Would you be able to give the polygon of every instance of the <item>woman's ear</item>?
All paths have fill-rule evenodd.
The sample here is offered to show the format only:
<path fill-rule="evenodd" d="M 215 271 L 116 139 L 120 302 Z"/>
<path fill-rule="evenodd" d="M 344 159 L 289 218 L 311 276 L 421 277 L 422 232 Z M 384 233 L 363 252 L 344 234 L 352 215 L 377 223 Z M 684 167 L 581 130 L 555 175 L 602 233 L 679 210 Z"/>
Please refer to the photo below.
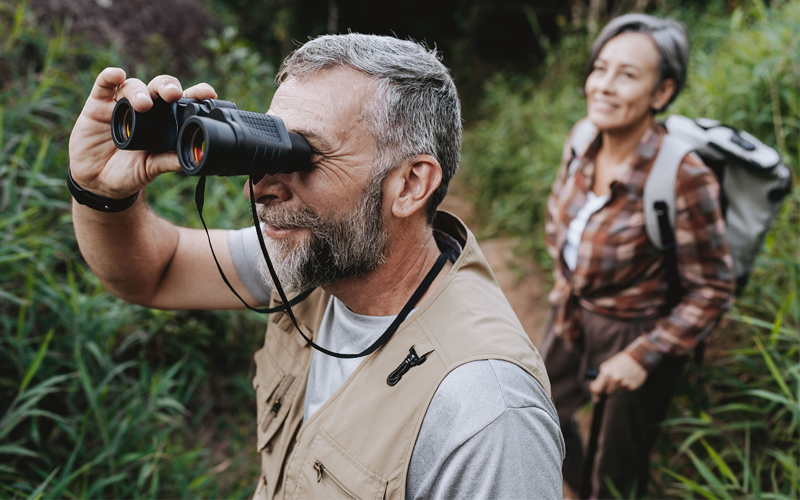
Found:
<path fill-rule="evenodd" d="M 666 106 L 669 103 L 677 88 L 675 80 L 670 78 L 670 79 L 665 80 L 658 86 L 653 94 L 651 101 L 651 109 L 656 110 L 660 110 Z"/>
<path fill-rule="evenodd" d="M 440 184 L 442 179 L 442 168 L 436 159 L 429 155 L 421 155 L 408 160 L 390 172 L 384 184 L 384 199 L 390 207 L 393 216 L 399 218 L 407 218 L 419 212 L 424 213 L 425 207 L 430 197 Z"/>

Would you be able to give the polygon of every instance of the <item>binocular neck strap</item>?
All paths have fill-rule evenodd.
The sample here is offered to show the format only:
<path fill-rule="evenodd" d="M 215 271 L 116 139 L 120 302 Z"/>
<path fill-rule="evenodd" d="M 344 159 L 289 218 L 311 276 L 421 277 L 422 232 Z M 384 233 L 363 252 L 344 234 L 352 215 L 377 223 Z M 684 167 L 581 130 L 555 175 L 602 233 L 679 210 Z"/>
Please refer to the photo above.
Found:
<path fill-rule="evenodd" d="M 204 204 L 204 194 L 206 179 L 207 177 L 203 176 L 199 178 L 195 193 L 195 201 L 199 216 L 205 231 L 213 257 L 219 273 L 226 285 L 246 308 L 255 312 L 263 314 L 284 311 L 287 307 L 301 302 L 310 295 L 313 290 L 308 290 L 298 295 L 289 303 L 284 300 L 284 304 L 273 308 L 257 308 L 249 305 L 244 300 L 235 290 L 225 275 L 221 267 L 215 254 L 206 223 L 203 217 L 202 212 Z M 257 230 L 261 227 L 257 225 Z M 261 238 L 259 229 L 259 239 Z"/>
<path fill-rule="evenodd" d="M 287 298 L 275 271 L 265 245 L 261 228 L 257 215 L 254 192 L 254 179 L 250 176 L 249 183 L 251 209 L 260 247 L 274 285 L 284 305 L 269 309 L 263 308 L 255 308 L 247 304 L 234 289 L 226 277 L 215 255 L 207 227 L 202 215 L 206 177 L 200 177 L 195 191 L 195 201 L 201 221 L 205 230 L 217 268 L 224 282 L 245 307 L 259 313 L 266 314 L 285 310 L 297 330 L 306 342 L 315 349 L 327 355 L 338 358 L 349 359 L 364 357 L 374 352 L 391 338 L 396 331 L 425 293 L 443 268 L 449 257 L 449 252 L 443 252 L 438 258 L 408 301 L 384 333 L 371 345 L 361 353 L 353 354 L 337 353 L 324 348 L 313 342 L 299 326 L 291 308 L 309 296 L 314 289 L 307 290 L 290 301 Z"/>

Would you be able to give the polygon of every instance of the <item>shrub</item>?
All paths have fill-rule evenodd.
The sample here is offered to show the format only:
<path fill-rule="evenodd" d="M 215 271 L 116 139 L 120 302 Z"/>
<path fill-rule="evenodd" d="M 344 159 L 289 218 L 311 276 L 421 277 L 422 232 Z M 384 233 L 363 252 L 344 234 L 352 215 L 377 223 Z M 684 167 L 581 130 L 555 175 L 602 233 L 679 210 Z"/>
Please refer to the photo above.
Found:
<path fill-rule="evenodd" d="M 69 33 L 69 23 L 39 26 L 24 2 L 0 4 L 0 274 L 0 498 L 108 497 L 123 498 L 204 496 L 249 497 L 259 468 L 250 429 L 255 411 L 250 383 L 252 354 L 263 339 L 265 319 L 251 314 L 155 311 L 126 304 L 106 293 L 79 253 L 72 228 L 69 196 L 64 179 L 68 163 L 67 144 L 70 130 L 98 72 L 105 66 L 124 64 L 116 52 L 101 49 Z M 212 56 L 198 63 L 195 75 L 180 75 L 187 81 L 200 79 L 203 72 L 226 93 L 224 97 L 261 110 L 272 95 L 272 68 L 238 41 L 231 30 L 207 43 Z M 151 186 L 149 200 L 155 211 L 177 223 L 200 227 L 192 201 L 194 181 L 179 175 L 165 175 Z M 204 215 L 216 227 L 241 227 L 250 223 L 249 206 L 236 182 L 211 180 Z M 233 75 L 223 82 L 220 75 Z"/>

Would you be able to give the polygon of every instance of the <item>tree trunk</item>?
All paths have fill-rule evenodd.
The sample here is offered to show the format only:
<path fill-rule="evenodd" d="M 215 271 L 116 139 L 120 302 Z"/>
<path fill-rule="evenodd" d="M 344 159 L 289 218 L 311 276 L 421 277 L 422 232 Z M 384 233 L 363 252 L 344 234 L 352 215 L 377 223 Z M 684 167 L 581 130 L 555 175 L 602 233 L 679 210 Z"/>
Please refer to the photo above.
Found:
<path fill-rule="evenodd" d="M 327 33 L 334 34 L 338 32 L 338 21 L 339 13 L 337 4 L 335 0 L 328 0 L 328 6 L 327 29 Z"/>
<path fill-rule="evenodd" d="M 587 27 L 591 39 L 597 34 L 600 22 L 605 13 L 606 8 L 606 4 L 605 0 L 590 0 L 589 7 L 589 13 Z"/>
<path fill-rule="evenodd" d="M 577 27 L 581 27 L 585 25 L 586 21 L 586 9 L 585 0 L 571 0 L 571 18 L 573 26 Z"/>

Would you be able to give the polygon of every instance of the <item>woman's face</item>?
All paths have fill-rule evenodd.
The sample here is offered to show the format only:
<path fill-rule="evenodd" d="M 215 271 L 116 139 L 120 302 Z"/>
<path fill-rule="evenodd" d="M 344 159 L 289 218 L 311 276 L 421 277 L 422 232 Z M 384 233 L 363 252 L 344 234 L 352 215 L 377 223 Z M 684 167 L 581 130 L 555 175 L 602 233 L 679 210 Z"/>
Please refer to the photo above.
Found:
<path fill-rule="evenodd" d="M 660 57 L 656 45 L 650 37 L 644 34 L 631 32 L 621 34 L 611 39 L 603 46 L 585 83 L 588 118 L 601 130 L 608 131 L 623 130 L 634 126 L 649 118 L 653 109 L 658 109 L 666 103 L 674 90 L 674 83 L 671 79 L 656 88 L 658 82 Z"/>

